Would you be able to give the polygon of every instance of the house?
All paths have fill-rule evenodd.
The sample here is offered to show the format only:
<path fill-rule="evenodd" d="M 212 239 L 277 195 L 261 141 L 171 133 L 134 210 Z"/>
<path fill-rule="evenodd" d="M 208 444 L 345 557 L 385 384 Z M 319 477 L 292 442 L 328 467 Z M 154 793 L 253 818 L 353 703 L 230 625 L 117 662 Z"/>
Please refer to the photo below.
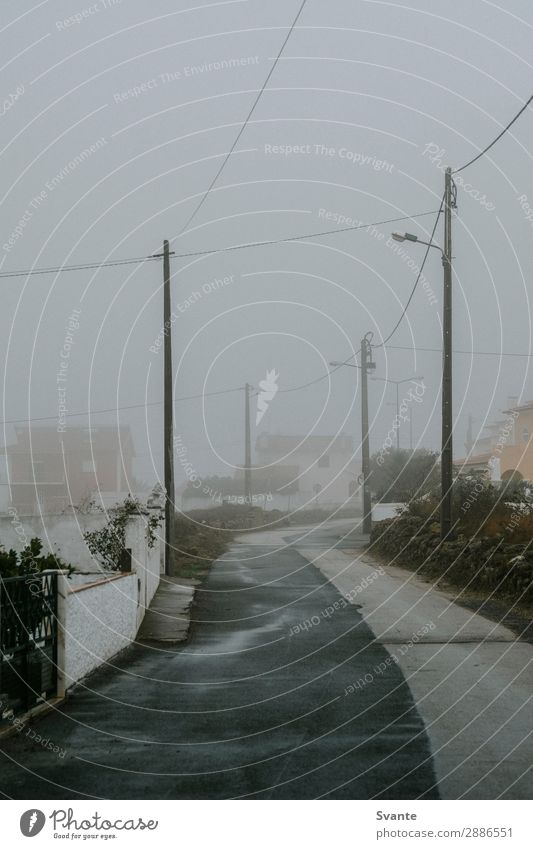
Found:
<path fill-rule="evenodd" d="M 475 443 L 469 456 L 465 459 L 456 461 L 456 465 L 462 474 L 473 472 L 485 471 L 494 480 L 507 480 L 511 478 L 533 481 L 533 400 L 519 405 L 513 397 L 510 407 L 502 412 L 505 417 L 487 425 L 485 432 Z"/>
<path fill-rule="evenodd" d="M 361 496 L 358 478 L 360 467 L 354 456 L 354 445 L 352 437 L 343 433 L 336 435 L 277 435 L 262 433 L 257 439 L 255 447 L 255 468 L 252 472 L 253 493 L 258 491 L 254 481 L 261 480 L 272 497 L 268 503 L 270 509 L 293 509 L 306 505 L 310 507 L 317 506 L 329 509 L 356 501 L 359 505 Z"/>
<path fill-rule="evenodd" d="M 129 427 L 104 426 L 88 428 L 70 427 L 60 434 L 55 427 L 37 427 L 21 426 L 15 428 L 15 442 L 0 450 L 5 456 L 9 505 L 20 514 L 57 513 L 72 505 L 78 505 L 87 498 L 96 497 L 96 501 L 116 502 L 123 499 L 131 487 L 132 475 L 132 463 L 135 452 Z"/>

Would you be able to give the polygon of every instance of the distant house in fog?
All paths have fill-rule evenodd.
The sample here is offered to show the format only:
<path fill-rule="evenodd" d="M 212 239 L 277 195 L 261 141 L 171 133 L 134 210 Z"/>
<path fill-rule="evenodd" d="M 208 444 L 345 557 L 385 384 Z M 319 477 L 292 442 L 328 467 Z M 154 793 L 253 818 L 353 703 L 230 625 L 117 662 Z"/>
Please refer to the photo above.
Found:
<path fill-rule="evenodd" d="M 273 499 L 269 506 L 281 509 L 293 509 L 304 505 L 330 508 L 360 500 L 360 491 L 357 478 L 360 471 L 360 463 L 354 459 L 354 446 L 352 437 L 343 433 L 329 436 L 281 435 L 262 433 L 257 439 L 255 447 L 255 465 L 258 469 L 252 473 L 253 492 L 258 491 L 254 483 L 254 476 L 267 479 L 269 474 L 282 477 L 285 484 L 272 487 Z"/>
<path fill-rule="evenodd" d="M 284 497 L 280 501 L 286 506 L 288 496 L 297 491 L 299 485 L 293 480 L 298 467 L 272 467 L 267 470 L 257 469 L 252 466 L 252 499 L 245 497 L 244 468 L 237 468 L 234 477 L 208 476 L 184 483 L 176 489 L 178 506 L 185 512 L 197 509 L 209 509 L 226 504 L 241 505 L 248 504 L 266 509 L 272 509 L 275 500 L 279 509 L 280 499 L 276 499 L 277 494 Z"/>
<path fill-rule="evenodd" d="M 111 426 L 85 428 L 69 426 L 64 433 L 58 433 L 55 427 L 21 427 L 15 427 L 16 441 L 0 450 L 5 455 L 9 497 L 3 501 L 21 514 L 50 513 L 58 512 L 72 505 L 78 505 L 92 495 L 97 502 L 109 504 L 123 499 L 131 487 L 134 450 L 130 428 Z"/>
<path fill-rule="evenodd" d="M 493 480 L 522 479 L 533 483 L 533 400 L 519 405 L 514 399 L 508 399 L 515 401 L 503 413 L 504 417 L 486 426 L 485 431 L 476 441 L 468 457 L 454 462 L 461 474 L 476 472 L 483 472 Z"/>

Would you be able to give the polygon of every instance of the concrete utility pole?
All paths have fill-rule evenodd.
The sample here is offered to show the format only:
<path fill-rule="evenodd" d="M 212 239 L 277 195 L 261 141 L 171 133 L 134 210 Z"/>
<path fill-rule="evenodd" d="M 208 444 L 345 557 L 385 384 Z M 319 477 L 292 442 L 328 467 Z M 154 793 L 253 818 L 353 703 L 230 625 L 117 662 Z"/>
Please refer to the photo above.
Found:
<path fill-rule="evenodd" d="M 400 411 L 399 390 L 399 386 L 405 383 L 413 382 L 419 380 L 423 380 L 423 376 L 416 376 L 411 378 L 398 380 L 389 378 L 377 377 L 370 378 L 374 381 L 379 381 L 394 384 L 396 388 L 396 450 L 400 451 Z M 412 433 L 411 435 L 411 443 L 412 441 Z"/>
<path fill-rule="evenodd" d="M 427 242 L 410 233 L 401 234 L 393 233 L 392 238 L 401 243 L 406 240 L 435 248 L 441 252 L 444 271 L 443 294 L 443 348 L 442 371 L 442 434 L 441 457 L 441 493 L 440 518 L 441 540 L 451 539 L 453 524 L 452 507 L 453 461 L 452 368 L 452 209 L 456 208 L 456 191 L 452 176 L 452 169 L 447 166 L 445 174 L 444 213 L 444 243 L 443 248 L 433 242 Z"/>
<path fill-rule="evenodd" d="M 371 340 L 373 334 L 369 331 L 361 341 L 361 379 L 362 399 L 361 403 L 362 425 L 362 465 L 363 487 L 363 533 L 370 534 L 372 525 L 372 513 L 370 487 L 369 485 L 370 471 L 369 431 L 368 410 L 368 371 L 375 369 L 375 365 L 372 361 Z"/>
<path fill-rule="evenodd" d="M 465 447 L 467 455 L 471 453 L 474 444 L 473 435 L 473 427 L 474 419 L 471 413 L 468 417 L 468 424 L 466 436 Z"/>
<path fill-rule="evenodd" d="M 164 484 L 166 492 L 165 505 L 165 574 L 169 576 L 173 544 L 174 490 L 173 402 L 172 342 L 171 337 L 172 324 L 171 320 L 170 261 L 169 241 L 164 239 L 163 254 L 164 302 L 163 316 L 164 320 L 164 461 Z"/>
<path fill-rule="evenodd" d="M 250 386 L 247 382 L 244 387 L 245 403 L 245 450 L 244 473 L 244 488 L 245 502 L 251 505 L 252 501 L 251 461 L 251 436 L 250 413 Z"/>
<path fill-rule="evenodd" d="M 453 430 L 452 407 L 452 220 L 452 209 L 455 205 L 453 194 L 452 169 L 447 167 L 445 174 L 444 217 L 444 244 L 442 254 L 444 273 L 443 302 L 443 343 L 442 386 L 442 437 L 441 460 L 441 499 L 440 520 L 442 541 L 450 538 L 452 530 L 452 496 L 453 474 Z"/>
<path fill-rule="evenodd" d="M 400 416 L 399 387 L 400 383 L 396 381 L 396 449 L 398 453 L 400 450 Z"/>

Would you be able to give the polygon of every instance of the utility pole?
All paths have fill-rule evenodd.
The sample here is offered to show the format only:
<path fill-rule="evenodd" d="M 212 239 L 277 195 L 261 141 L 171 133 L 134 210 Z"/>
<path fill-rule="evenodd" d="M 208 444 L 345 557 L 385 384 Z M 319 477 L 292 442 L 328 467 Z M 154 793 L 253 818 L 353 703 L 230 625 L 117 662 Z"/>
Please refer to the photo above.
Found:
<path fill-rule="evenodd" d="M 450 539 L 452 528 L 453 448 L 452 391 L 452 228 L 452 208 L 455 204 L 453 193 L 452 169 L 448 166 L 445 173 L 444 218 L 444 243 L 442 257 L 444 272 L 443 303 L 443 337 L 442 392 L 442 438 L 441 461 L 441 507 L 440 512 L 441 540 Z"/>
<path fill-rule="evenodd" d="M 400 450 L 400 415 L 399 392 L 399 385 L 398 381 L 396 384 L 396 448 L 398 453 Z"/>
<path fill-rule="evenodd" d="M 369 431 L 368 410 L 368 371 L 374 369 L 376 364 L 372 362 L 371 339 L 373 334 L 369 331 L 361 341 L 361 385 L 362 393 L 361 397 L 362 429 L 362 465 L 363 487 L 363 533 L 370 534 L 372 525 L 372 513 L 370 487 L 369 485 L 370 471 Z"/>
<path fill-rule="evenodd" d="M 468 419 L 468 424 L 466 438 L 465 447 L 467 455 L 470 454 L 473 448 L 473 424 L 474 420 L 472 414 L 469 414 Z"/>
<path fill-rule="evenodd" d="M 173 396 L 172 349 L 171 335 L 172 325 L 171 319 L 170 260 L 169 241 L 164 239 L 163 254 L 164 301 L 163 310 L 164 326 L 164 484 L 166 492 L 165 505 L 165 574 L 169 576 L 173 545 L 174 495 L 174 473 L 173 418 Z"/>
<path fill-rule="evenodd" d="M 244 487 L 245 503 L 252 505 L 252 499 L 251 464 L 251 437 L 250 414 L 250 386 L 247 382 L 244 387 L 245 405 L 245 451 L 244 474 Z"/>

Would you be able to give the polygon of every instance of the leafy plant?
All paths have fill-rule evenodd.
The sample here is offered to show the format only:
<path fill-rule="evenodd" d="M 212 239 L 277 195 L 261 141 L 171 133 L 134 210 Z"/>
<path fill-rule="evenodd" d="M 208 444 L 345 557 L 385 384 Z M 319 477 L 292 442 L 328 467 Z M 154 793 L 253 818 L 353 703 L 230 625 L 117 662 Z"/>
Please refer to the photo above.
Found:
<path fill-rule="evenodd" d="M 86 532 L 83 537 L 92 555 L 104 566 L 119 572 L 122 567 L 125 549 L 125 531 L 129 518 L 134 515 L 140 515 L 143 511 L 140 502 L 129 495 L 122 504 L 110 509 L 108 523 L 100 529 Z M 156 531 L 161 523 L 161 517 L 157 515 L 149 515 L 146 525 L 147 540 L 149 549 L 153 547 L 157 538 Z"/>
<path fill-rule="evenodd" d="M 510 483 L 493 484 L 482 473 L 474 473 L 467 476 L 457 476 L 453 484 L 452 495 L 453 513 L 456 532 L 470 538 L 479 537 L 501 537 L 517 542 L 525 541 L 532 538 L 533 516 L 533 503 L 529 489 L 525 483 L 514 480 Z M 440 501 L 440 487 L 435 490 L 425 496 L 413 499 L 407 504 L 407 515 L 439 523 Z"/>
<path fill-rule="evenodd" d="M 425 449 L 418 449 L 414 451 L 402 449 L 394 450 L 385 455 L 381 452 L 371 457 L 371 466 L 370 487 L 380 501 L 391 502 L 406 502 L 414 498 L 419 498 L 431 492 L 438 480 L 439 468 L 439 454 Z"/>
<path fill-rule="evenodd" d="M 32 576 L 46 570 L 65 569 L 72 572 L 73 567 L 67 565 L 55 554 L 41 555 L 43 544 L 39 538 L 32 538 L 27 546 L 19 554 L 11 548 L 7 553 L 4 549 L 0 549 L 0 578 Z"/>

